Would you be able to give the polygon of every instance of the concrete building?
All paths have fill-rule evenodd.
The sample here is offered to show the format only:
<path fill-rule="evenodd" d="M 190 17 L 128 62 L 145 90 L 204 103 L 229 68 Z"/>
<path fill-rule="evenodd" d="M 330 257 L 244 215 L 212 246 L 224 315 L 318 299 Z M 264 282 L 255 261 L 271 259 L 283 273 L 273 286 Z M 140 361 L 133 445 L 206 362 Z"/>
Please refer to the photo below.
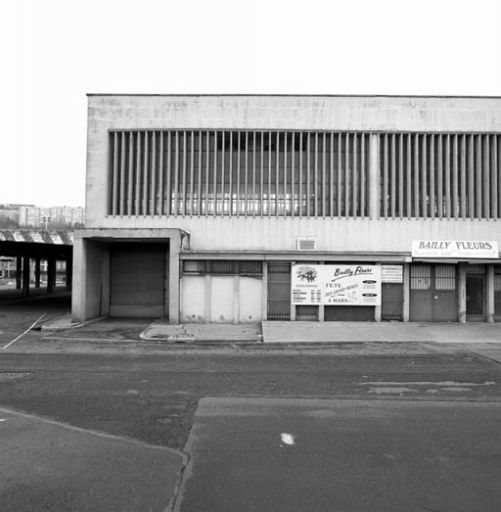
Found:
<path fill-rule="evenodd" d="M 59 206 L 48 207 L 22 206 L 19 210 L 19 226 L 24 227 L 30 227 L 50 229 L 58 228 L 79 226 L 83 225 L 84 219 L 84 209 L 81 207 Z"/>
<path fill-rule="evenodd" d="M 89 95 L 86 211 L 85 228 L 75 233 L 73 311 L 75 319 L 82 320 L 102 315 L 120 316 L 168 317 L 170 322 L 257 322 L 264 319 L 295 320 L 501 321 L 501 171 L 501 98 L 352 96 L 110 95 Z"/>
<path fill-rule="evenodd" d="M 7 204 L 0 204 L 0 228 L 15 228 L 19 226 L 19 221 L 20 207 L 33 206 L 33 205 Z"/>

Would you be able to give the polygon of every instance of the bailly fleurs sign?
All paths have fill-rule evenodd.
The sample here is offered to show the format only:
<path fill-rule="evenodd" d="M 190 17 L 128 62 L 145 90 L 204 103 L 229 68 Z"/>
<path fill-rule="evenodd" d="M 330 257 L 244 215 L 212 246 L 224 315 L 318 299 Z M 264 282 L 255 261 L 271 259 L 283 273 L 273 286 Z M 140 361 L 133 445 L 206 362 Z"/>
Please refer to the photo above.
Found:
<path fill-rule="evenodd" d="M 292 266 L 291 285 L 291 300 L 294 305 L 357 305 L 373 306 L 381 304 L 381 266 L 371 265 L 319 265 L 301 264 Z"/>
<path fill-rule="evenodd" d="M 496 241 L 467 241 L 461 240 L 457 241 L 447 240 L 416 240 L 412 242 L 412 257 L 439 258 L 498 258 L 498 245 Z"/>

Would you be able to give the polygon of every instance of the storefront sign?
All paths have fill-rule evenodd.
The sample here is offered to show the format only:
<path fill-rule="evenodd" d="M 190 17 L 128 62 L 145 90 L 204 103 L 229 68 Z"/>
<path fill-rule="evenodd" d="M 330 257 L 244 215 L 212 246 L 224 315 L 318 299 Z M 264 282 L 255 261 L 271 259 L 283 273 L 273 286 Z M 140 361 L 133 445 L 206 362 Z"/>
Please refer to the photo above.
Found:
<path fill-rule="evenodd" d="M 439 258 L 498 258 L 498 245 L 496 241 L 461 241 L 439 240 L 430 241 L 424 240 L 417 240 L 412 242 L 412 257 Z"/>
<path fill-rule="evenodd" d="M 403 283 L 403 265 L 381 265 L 381 279 L 382 283 Z"/>
<path fill-rule="evenodd" d="M 291 285 L 291 299 L 293 305 L 358 305 L 373 306 L 381 304 L 381 271 L 379 266 L 373 265 L 316 265 L 302 264 L 292 266 Z"/>

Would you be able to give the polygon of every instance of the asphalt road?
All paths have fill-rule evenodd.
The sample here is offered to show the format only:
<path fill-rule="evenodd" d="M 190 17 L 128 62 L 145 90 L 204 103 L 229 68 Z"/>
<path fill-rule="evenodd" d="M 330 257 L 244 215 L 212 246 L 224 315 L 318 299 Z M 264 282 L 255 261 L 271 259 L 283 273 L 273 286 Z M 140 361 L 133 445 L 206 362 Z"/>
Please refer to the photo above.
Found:
<path fill-rule="evenodd" d="M 103 511 L 112 512 L 135 512 L 139 510 L 163 511 L 175 492 L 184 458 L 182 454 L 165 448 L 146 445 L 138 442 L 75 428 L 16 412 L 0 409 L 0 422 L 2 477 L 0 481 L 0 509 L 4 512 L 68 512 L 72 511 L 87 512 Z"/>
<path fill-rule="evenodd" d="M 219 510 L 367 510 L 500 511 L 501 498 L 498 478 L 501 468 L 499 434 L 501 395 L 501 364 L 466 349 L 400 347 L 393 344 L 390 352 L 382 347 L 316 351 L 252 350 L 234 348 L 218 352 L 181 350 L 138 352 L 47 354 L 0 351 L 0 405 L 9 416 L 0 424 L 1 464 L 0 510 L 33 511 L 82 511 L 90 503 L 98 504 L 93 510 L 113 511 L 112 504 L 120 505 L 120 489 L 136 489 L 135 496 L 149 496 L 138 504 L 128 503 L 137 510 L 166 510 L 168 493 L 177 500 L 175 507 L 180 512 Z M 39 317 L 40 305 L 34 304 L 28 311 L 0 308 L 0 343 L 9 342 Z M 80 428 L 85 439 L 99 438 L 99 433 L 112 435 L 110 448 L 89 449 L 87 459 L 82 449 L 81 437 L 68 433 L 69 426 Z M 176 459 L 155 463 L 149 472 L 144 470 L 144 451 L 150 446 L 172 449 Z M 116 443 L 143 442 L 142 449 L 124 462 Z M 44 345 L 39 333 L 30 331 L 19 343 Z M 18 429 L 19 410 L 35 417 Z M 52 315 L 66 307 L 54 301 Z M 42 459 L 46 473 L 33 470 Z M 50 428 L 44 419 L 63 423 Z M 55 449 L 61 450 L 55 458 L 46 456 Z M 75 467 L 86 468 L 80 478 Z M 110 486 L 99 485 L 105 479 Z"/>
<path fill-rule="evenodd" d="M 497 483 L 501 462 L 501 438 L 498 433 L 501 419 L 501 403 L 383 400 L 253 399 L 219 398 L 201 400 L 187 448 L 190 458 L 180 494 L 178 510 L 191 512 L 270 511 L 362 512 L 375 511 L 395 512 L 408 511 L 469 511 L 498 512 L 501 504 L 501 489 Z"/>
<path fill-rule="evenodd" d="M 500 416 L 493 419 L 493 410 L 499 411 L 501 382 L 500 364 L 468 353 L 387 356 L 282 355 L 278 354 L 229 355 L 189 354 L 180 352 L 161 356 L 0 354 L 0 405 L 4 407 L 33 414 L 83 428 L 189 452 L 189 436 L 194 422 L 198 426 L 196 412 L 201 399 L 213 397 L 225 397 L 229 399 L 335 399 L 380 404 L 384 401 L 417 404 L 419 412 L 412 417 L 414 436 L 422 432 L 431 440 L 430 422 L 437 423 L 432 411 L 439 410 L 441 417 L 452 418 L 449 413 L 433 408 L 433 404 L 450 404 L 448 411 L 461 411 L 469 403 L 487 405 L 476 410 L 474 415 L 481 429 L 470 423 L 466 431 L 464 421 L 449 421 L 447 429 L 435 443 L 442 447 L 444 437 L 451 444 L 476 446 L 480 436 L 483 448 L 468 458 L 468 464 L 454 469 L 464 482 L 475 473 L 483 475 L 484 485 L 469 488 L 473 500 L 487 484 L 493 491 L 497 489 L 501 458 L 498 449 Z M 231 422 L 224 431 L 210 427 L 206 445 L 197 442 L 197 450 L 191 454 L 196 469 L 197 453 L 207 454 L 199 460 L 205 470 L 192 476 L 191 483 L 196 482 L 184 505 L 178 501 L 178 511 L 210 510 L 200 507 L 200 500 L 207 501 L 207 483 L 215 480 L 227 481 L 226 472 L 231 467 L 244 481 L 256 474 L 239 463 L 243 451 L 233 442 L 234 452 L 223 457 L 213 439 L 226 440 L 227 431 L 238 433 Z M 361 445 L 354 442 L 352 452 L 343 454 L 345 463 L 359 450 L 394 454 L 372 442 L 369 428 Z M 273 422 L 258 414 L 244 420 L 251 432 L 269 432 Z M 396 424 L 382 436 L 392 436 L 403 445 L 414 442 L 405 424 Z M 319 417 L 311 416 L 306 425 L 314 438 L 318 429 L 320 437 L 327 435 L 332 425 Z M 252 499 L 248 509 L 240 505 L 232 510 L 294 510 L 274 500 L 271 508 L 252 508 Z M 395 467 L 400 473 L 404 466 L 409 472 L 417 455 L 401 458 Z M 310 476 L 323 482 L 321 467 L 312 466 Z M 293 433 L 304 431 L 305 426 L 283 418 L 283 423 L 292 424 Z M 277 462 L 291 476 L 291 461 L 285 458 Z M 358 510 L 393 510 L 384 508 L 385 501 L 378 501 L 378 506 Z M 265 478 L 256 489 L 257 494 L 269 488 Z M 358 425 L 365 420 L 353 414 L 352 425 Z M 488 446 L 493 448 L 492 457 L 484 458 Z M 263 445 L 264 439 L 255 439 L 254 447 Z M 222 494 L 218 488 L 208 485 L 216 495 Z M 32 480 L 26 483 L 25 492 L 32 488 Z M 304 472 L 304 466 L 296 466 L 299 473 Z M 155 491 L 165 493 L 162 485 Z M 330 436 L 337 436 L 336 431 L 331 429 Z M 288 429 L 276 428 L 277 434 Z M 19 512 L 36 509 L 18 508 Z M 280 412 L 273 412 L 275 422 Z M 442 508 L 428 510 L 461 510 Z M 10 499 L 8 493 L 0 499 Z M 449 471 L 446 464 L 440 468 Z M 497 493 L 492 499 L 501 499 Z M 315 452 L 320 453 L 317 442 Z"/>

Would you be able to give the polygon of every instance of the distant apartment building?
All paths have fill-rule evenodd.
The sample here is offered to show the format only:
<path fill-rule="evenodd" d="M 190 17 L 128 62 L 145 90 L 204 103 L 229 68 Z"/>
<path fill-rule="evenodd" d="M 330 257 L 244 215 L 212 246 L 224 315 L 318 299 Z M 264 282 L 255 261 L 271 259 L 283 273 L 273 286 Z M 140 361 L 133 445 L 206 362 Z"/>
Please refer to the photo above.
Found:
<path fill-rule="evenodd" d="M 84 220 L 84 207 L 78 207 L 62 206 L 46 207 L 22 206 L 19 210 L 19 227 L 25 227 L 45 228 L 72 227 L 82 225 Z"/>
<path fill-rule="evenodd" d="M 21 207 L 32 207 L 35 205 L 17 204 L 12 204 L 0 204 L 0 227 L 6 228 L 17 227 L 19 224 L 19 213 Z"/>

